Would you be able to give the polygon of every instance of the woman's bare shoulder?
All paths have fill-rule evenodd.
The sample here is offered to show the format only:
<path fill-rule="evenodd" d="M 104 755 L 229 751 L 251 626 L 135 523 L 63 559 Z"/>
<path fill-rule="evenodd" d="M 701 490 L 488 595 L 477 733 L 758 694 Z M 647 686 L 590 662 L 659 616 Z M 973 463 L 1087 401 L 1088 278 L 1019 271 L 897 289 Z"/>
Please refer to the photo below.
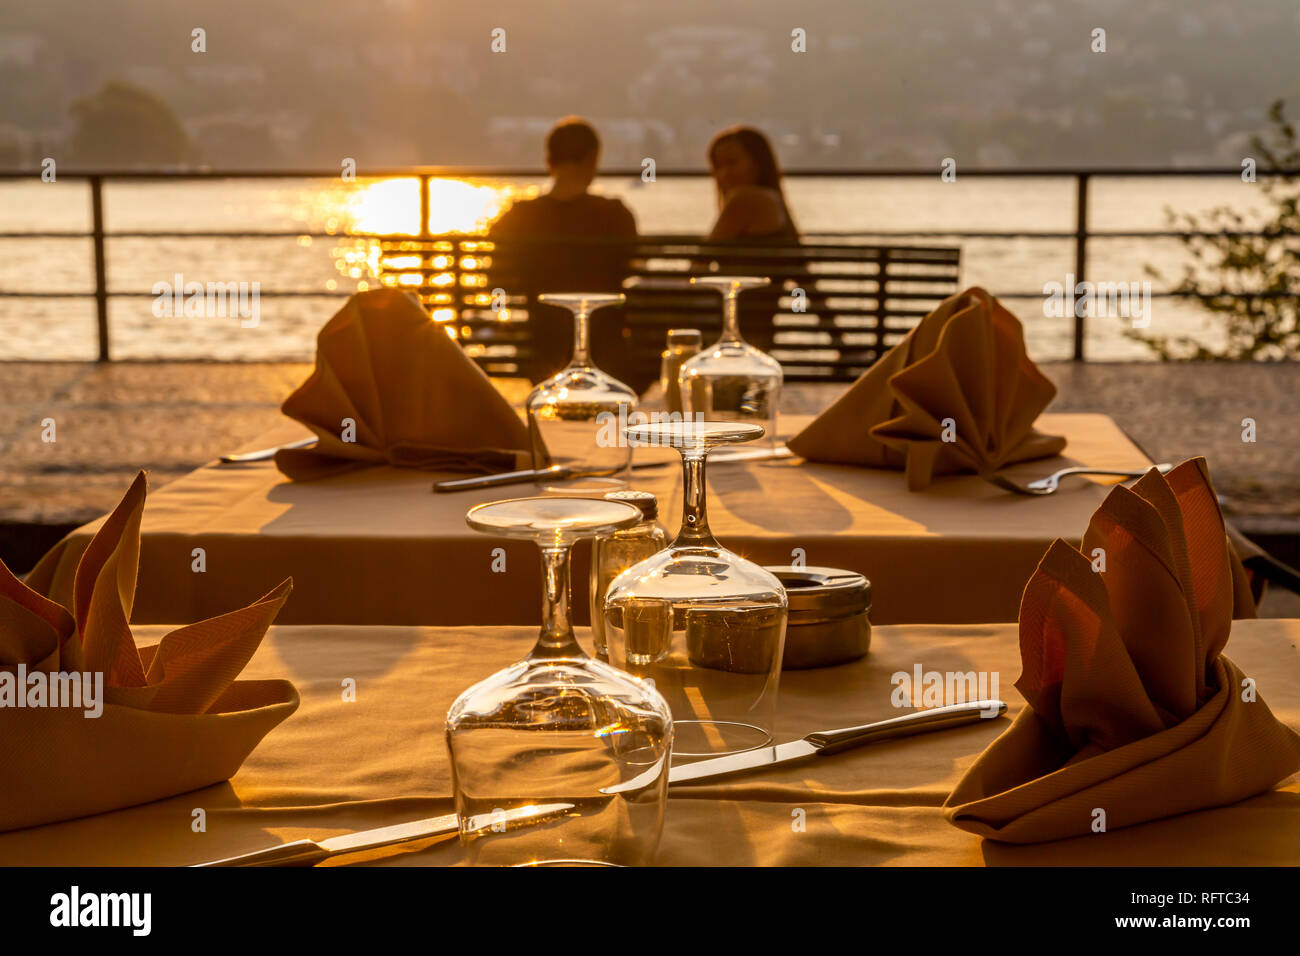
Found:
<path fill-rule="evenodd" d="M 781 201 L 777 191 L 771 188 L 755 184 L 736 186 L 727 195 L 724 205 L 730 205 L 735 202 L 749 208 L 758 209 L 781 209 Z"/>
<path fill-rule="evenodd" d="M 742 186 L 729 191 L 709 239 L 724 241 L 749 236 L 760 236 L 773 234 L 781 230 L 786 224 L 786 215 L 779 194 L 774 190 L 759 186 Z"/>

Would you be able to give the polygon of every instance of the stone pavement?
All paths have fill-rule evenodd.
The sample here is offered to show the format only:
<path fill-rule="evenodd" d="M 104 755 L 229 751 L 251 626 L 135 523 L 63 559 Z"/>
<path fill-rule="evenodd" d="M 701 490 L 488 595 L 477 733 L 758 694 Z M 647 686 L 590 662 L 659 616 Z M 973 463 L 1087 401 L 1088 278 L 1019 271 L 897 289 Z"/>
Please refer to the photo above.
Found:
<path fill-rule="evenodd" d="M 17 568 L 30 563 L 67 528 L 90 520 L 114 506 L 138 469 L 148 469 L 154 488 L 256 437 L 280 420 L 279 403 L 311 370 L 307 364 L 190 362 L 54 363 L 0 362 L 0 556 Z M 1293 563 L 1300 538 L 1300 365 L 1277 363 L 1047 363 L 1042 368 L 1060 388 L 1053 410 L 1107 412 L 1155 459 L 1176 462 L 1199 453 L 1206 456 L 1227 513 L 1249 534 L 1268 536 L 1267 548 Z M 787 404 L 790 411 L 814 411 L 825 390 L 792 389 Z M 1243 419 L 1253 419 L 1255 442 L 1242 441 Z M 53 419 L 55 442 L 42 441 L 46 419 Z M 527 386 L 513 381 L 506 389 L 518 401 Z"/>

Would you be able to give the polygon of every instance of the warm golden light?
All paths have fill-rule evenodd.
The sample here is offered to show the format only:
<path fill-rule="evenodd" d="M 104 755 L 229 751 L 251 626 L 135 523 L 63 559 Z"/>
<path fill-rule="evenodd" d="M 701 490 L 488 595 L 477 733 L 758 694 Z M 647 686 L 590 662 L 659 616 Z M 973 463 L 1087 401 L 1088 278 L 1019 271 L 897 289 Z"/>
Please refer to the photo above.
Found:
<path fill-rule="evenodd" d="M 349 197 L 346 207 L 349 231 L 385 234 L 404 233 L 413 235 L 419 232 L 419 179 L 405 178 L 373 182 L 353 191 Z"/>
<path fill-rule="evenodd" d="M 418 179 L 408 177 L 362 183 L 341 190 L 325 212 L 327 229 L 331 231 L 342 228 L 349 232 L 390 235 L 399 234 L 417 235 L 419 231 L 420 196 Z M 455 233 L 482 234 L 517 195 L 536 194 L 536 187 L 522 189 L 507 184 L 455 179 L 431 179 L 429 183 L 429 232 L 433 234 Z M 470 251 L 477 251 L 477 245 L 465 247 Z"/>
<path fill-rule="evenodd" d="M 480 252 L 490 252 L 493 243 L 485 240 L 465 244 L 462 249 L 470 255 L 457 256 L 455 243 L 419 243 L 421 200 L 419 179 L 412 177 L 342 184 L 329 192 L 318 202 L 315 219 L 331 232 L 340 231 L 359 235 L 343 241 L 330 253 L 341 276 L 354 281 L 358 292 L 374 286 L 446 291 L 423 297 L 427 305 L 452 306 L 438 311 L 449 315 L 440 321 L 453 322 L 456 305 L 449 292 L 458 284 L 453 269 L 475 270 L 489 265 Z M 470 180 L 433 179 L 428 182 L 429 233 L 483 234 L 514 198 L 537 193 L 537 188 Z M 486 286 L 485 275 L 461 275 L 460 285 L 466 289 Z M 411 242 L 387 241 L 385 250 L 378 239 L 366 239 L 364 234 L 413 237 Z M 426 277 L 418 271 L 423 264 L 440 271 Z M 326 288 L 335 289 L 339 284 L 330 279 Z M 481 295 L 478 303 L 485 305 L 491 300 Z M 309 245 L 310 237 L 301 237 L 299 243 Z M 427 259 L 417 253 L 423 250 L 432 253 Z"/>
<path fill-rule="evenodd" d="M 489 224 L 498 217 L 508 201 L 510 191 L 504 187 L 452 179 L 436 179 L 429 182 L 429 230 L 435 234 L 453 232 L 478 233 L 485 232 Z"/>

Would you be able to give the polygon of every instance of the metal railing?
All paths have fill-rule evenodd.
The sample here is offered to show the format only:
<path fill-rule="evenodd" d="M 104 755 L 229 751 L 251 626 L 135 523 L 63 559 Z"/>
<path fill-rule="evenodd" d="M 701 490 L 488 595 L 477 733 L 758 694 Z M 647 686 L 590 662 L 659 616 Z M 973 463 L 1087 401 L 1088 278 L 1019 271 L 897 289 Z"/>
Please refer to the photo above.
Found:
<path fill-rule="evenodd" d="M 152 293 L 112 291 L 108 290 L 105 245 L 108 239 L 172 238 L 360 238 L 382 240 L 410 239 L 413 235 L 294 231 L 109 231 L 105 224 L 103 196 L 105 183 L 119 181 L 286 179 L 339 180 L 338 171 L 290 170 L 189 170 L 57 171 L 59 179 L 85 180 L 89 186 L 91 232 L 65 231 L 0 232 L 0 239 L 82 238 L 92 241 L 95 287 L 93 292 L 19 292 L 0 290 L 0 298 L 95 298 L 99 362 L 110 362 L 108 298 L 145 297 Z M 1240 169 L 1217 167 L 1159 168 L 1127 167 L 1111 168 L 987 169 L 961 170 L 961 178 L 1073 179 L 1075 186 L 1075 225 L 1072 231 L 866 230 L 838 232 L 818 231 L 817 235 L 933 239 L 1073 239 L 1075 282 L 1086 282 L 1090 239 L 1207 237 L 1228 234 L 1244 236 L 1286 238 L 1297 234 L 1239 230 L 1231 233 L 1148 230 L 1142 231 L 1090 230 L 1088 211 L 1090 182 L 1099 178 L 1240 177 Z M 465 167 L 395 167 L 359 172 L 358 179 L 416 178 L 419 182 L 420 226 L 415 238 L 430 237 L 430 180 L 444 178 L 540 178 L 546 174 L 535 169 Z M 901 169 L 851 170 L 788 170 L 786 178 L 897 178 L 934 179 L 934 170 Z M 1072 359 L 1085 360 L 1085 315 L 1074 315 Z M 347 296 L 348 292 L 263 290 L 261 296 L 297 297 Z M 658 170 L 656 178 L 697 178 L 709 175 L 703 170 Z M 40 171 L 0 171 L 0 180 L 39 180 Z M 601 171 L 601 179 L 640 179 L 641 169 Z M 1300 170 L 1260 170 L 1258 176 L 1300 176 Z M 997 290 L 1006 298 L 1026 298 L 1041 295 L 1041 291 L 1023 292 Z M 1192 294 L 1175 290 L 1152 294 L 1167 298 Z"/>

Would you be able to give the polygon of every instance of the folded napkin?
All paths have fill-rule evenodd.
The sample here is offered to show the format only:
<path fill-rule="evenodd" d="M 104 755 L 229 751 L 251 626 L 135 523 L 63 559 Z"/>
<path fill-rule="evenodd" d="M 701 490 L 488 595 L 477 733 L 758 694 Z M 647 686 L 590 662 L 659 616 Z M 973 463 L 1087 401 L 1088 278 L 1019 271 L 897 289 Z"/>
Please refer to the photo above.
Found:
<path fill-rule="evenodd" d="M 810 461 L 905 469 L 909 490 L 924 490 L 935 476 L 962 471 L 990 474 L 1010 463 L 1060 454 L 1066 444 L 1064 437 L 1039 434 L 1032 424 L 1057 394 L 1055 387 L 1026 355 L 1022 324 L 984 289 L 975 287 L 944 301 L 866 371 L 853 386 L 787 444 L 792 451 Z"/>
<path fill-rule="evenodd" d="M 299 706 L 294 685 L 285 680 L 235 681 L 293 587 L 289 579 L 249 607 L 172 631 L 157 645 L 138 650 L 128 625 L 136 583 L 140 522 L 147 488 L 143 472 L 88 546 L 77 567 L 71 612 L 27 587 L 0 561 L 0 832 L 149 802 L 229 779 L 264 736 Z"/>
<path fill-rule="evenodd" d="M 1300 768 L 1300 736 L 1277 720 L 1239 667 L 1222 654 L 1231 626 L 1235 592 L 1224 525 L 1203 458 L 1186 461 L 1164 478 L 1153 469 L 1130 489 L 1115 486 L 1092 518 L 1080 552 L 1058 539 L 1049 549 L 1024 590 L 1019 619 L 1023 673 L 1015 685 L 1029 704 L 968 770 L 942 807 L 945 818 L 962 829 L 1011 843 L 1033 843 L 1089 834 L 1099 820 L 1110 830 L 1186 812 L 1230 804 L 1265 791 Z"/>
<path fill-rule="evenodd" d="M 486 473 L 530 467 L 528 429 L 485 374 L 409 294 L 391 288 L 354 294 L 319 332 L 315 367 L 310 377 L 282 404 L 283 413 L 309 426 L 318 437 L 316 446 L 306 449 L 281 449 L 274 460 L 282 472 L 293 480 L 308 480 L 363 467 L 386 464 L 425 469 Z"/>

